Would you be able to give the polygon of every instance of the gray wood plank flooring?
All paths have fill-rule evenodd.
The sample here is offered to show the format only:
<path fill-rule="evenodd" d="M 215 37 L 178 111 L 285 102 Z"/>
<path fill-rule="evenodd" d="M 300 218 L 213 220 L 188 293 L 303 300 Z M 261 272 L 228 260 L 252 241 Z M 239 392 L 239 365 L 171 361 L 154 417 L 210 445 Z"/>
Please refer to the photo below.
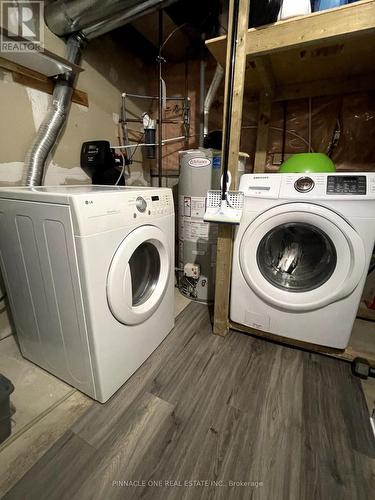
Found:
<path fill-rule="evenodd" d="M 213 336 L 207 307 L 192 303 L 177 319 L 175 329 L 129 381 L 104 405 L 94 404 L 72 427 L 26 474 L 6 495 L 7 499 L 169 499 L 175 499 L 350 500 L 375 498 L 375 443 L 370 426 L 366 404 L 359 381 L 351 376 L 349 365 L 344 362 L 286 347 L 234 332 L 223 338 Z"/>

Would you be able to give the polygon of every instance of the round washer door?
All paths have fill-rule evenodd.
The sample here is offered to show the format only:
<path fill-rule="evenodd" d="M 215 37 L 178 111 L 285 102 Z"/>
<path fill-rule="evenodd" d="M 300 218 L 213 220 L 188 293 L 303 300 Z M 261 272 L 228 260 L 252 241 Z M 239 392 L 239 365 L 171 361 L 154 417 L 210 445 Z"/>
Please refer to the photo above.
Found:
<path fill-rule="evenodd" d="M 115 318 L 123 324 L 134 325 L 142 323 L 152 315 L 160 304 L 168 284 L 171 266 L 168 242 L 163 232 L 155 226 L 142 226 L 131 232 L 122 242 L 118 248 L 112 260 L 107 279 L 107 298 L 110 309 Z"/>
<path fill-rule="evenodd" d="M 365 270 L 365 250 L 362 240 L 350 224 L 334 212 L 321 206 L 305 203 L 288 203 L 268 210 L 255 219 L 244 232 L 240 245 L 239 253 L 241 270 L 247 283 L 255 293 L 268 303 L 286 310 L 307 311 L 320 308 L 347 296 L 356 288 Z"/>

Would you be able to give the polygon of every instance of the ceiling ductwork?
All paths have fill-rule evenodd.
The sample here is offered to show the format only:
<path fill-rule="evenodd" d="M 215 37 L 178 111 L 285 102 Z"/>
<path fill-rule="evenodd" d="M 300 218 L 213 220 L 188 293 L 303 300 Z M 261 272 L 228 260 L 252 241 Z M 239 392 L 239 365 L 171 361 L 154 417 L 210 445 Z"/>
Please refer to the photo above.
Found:
<path fill-rule="evenodd" d="M 137 0 L 55 0 L 50 2 L 46 5 L 45 12 L 45 18 L 47 25 L 52 32 L 59 36 L 68 36 L 73 33 L 78 32 L 82 33 L 88 41 L 133 21 L 139 17 L 158 9 L 167 7 L 177 1 L 175 0 L 147 0 L 143 1 Z"/>

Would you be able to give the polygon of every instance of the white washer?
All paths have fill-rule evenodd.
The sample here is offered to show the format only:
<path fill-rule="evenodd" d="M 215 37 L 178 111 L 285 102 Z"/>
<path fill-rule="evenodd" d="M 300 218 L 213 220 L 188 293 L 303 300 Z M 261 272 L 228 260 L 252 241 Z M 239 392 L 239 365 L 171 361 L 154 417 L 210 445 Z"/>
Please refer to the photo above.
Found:
<path fill-rule="evenodd" d="M 109 186 L 58 186 L 60 187 L 6 188 L 0 190 L 0 251 L 1 265 L 21 349 L 24 356 L 100 402 L 105 402 L 139 367 L 167 335 L 174 325 L 174 208 L 171 190 L 162 188 L 129 188 Z"/>
<path fill-rule="evenodd" d="M 375 173 L 337 173 L 331 174 L 251 174 L 242 176 L 239 190 L 245 193 L 244 209 L 240 225 L 236 231 L 234 247 L 230 315 L 232 321 L 273 334 L 311 343 L 338 348 L 345 348 L 348 343 L 363 289 L 375 241 Z"/>

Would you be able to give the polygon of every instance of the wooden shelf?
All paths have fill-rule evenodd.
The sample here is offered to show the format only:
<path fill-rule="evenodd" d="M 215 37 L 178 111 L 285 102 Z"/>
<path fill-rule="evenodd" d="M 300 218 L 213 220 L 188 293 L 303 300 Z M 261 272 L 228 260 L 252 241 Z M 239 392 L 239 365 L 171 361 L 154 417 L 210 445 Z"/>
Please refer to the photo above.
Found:
<path fill-rule="evenodd" d="M 80 66 L 76 65 L 44 48 L 44 49 L 25 52 L 13 51 L 5 52 L 1 52 L 1 57 L 17 65 L 19 65 L 43 76 L 50 77 L 59 75 L 68 72 L 76 74 L 84 70 Z M 1 27 L 0 28 L 3 41 L 11 41 L 8 37 L 5 30 Z"/>
<path fill-rule="evenodd" d="M 0 68 L 12 73 L 14 82 L 29 87 L 51 94 L 53 93 L 54 85 L 53 79 L 31 69 L 15 63 L 0 56 Z M 89 106 L 87 93 L 75 88 L 73 91 L 72 102 L 88 107 Z"/>
<path fill-rule="evenodd" d="M 245 82 L 245 88 L 248 93 L 255 94 L 268 87 L 272 87 L 275 100 L 299 97 L 340 93 L 344 91 L 367 90 L 375 87 L 375 0 L 362 0 L 341 7 L 286 20 L 258 28 L 248 29 L 246 39 L 246 48 L 247 60 Z M 227 36 L 223 36 L 206 41 L 207 48 L 221 65 L 225 66 Z"/>
<path fill-rule="evenodd" d="M 43 51 L 21 52 L 0 52 L 0 68 L 12 73 L 14 82 L 48 93 L 52 95 L 54 87 L 54 82 L 53 77 L 65 73 L 78 74 L 84 70 L 79 66 L 70 62 L 64 58 L 44 49 Z M 82 105 L 88 107 L 88 97 L 86 92 L 74 89 L 72 97 L 72 101 Z M 0 26 L 0 31 L 4 39 L 8 38 Z"/>

